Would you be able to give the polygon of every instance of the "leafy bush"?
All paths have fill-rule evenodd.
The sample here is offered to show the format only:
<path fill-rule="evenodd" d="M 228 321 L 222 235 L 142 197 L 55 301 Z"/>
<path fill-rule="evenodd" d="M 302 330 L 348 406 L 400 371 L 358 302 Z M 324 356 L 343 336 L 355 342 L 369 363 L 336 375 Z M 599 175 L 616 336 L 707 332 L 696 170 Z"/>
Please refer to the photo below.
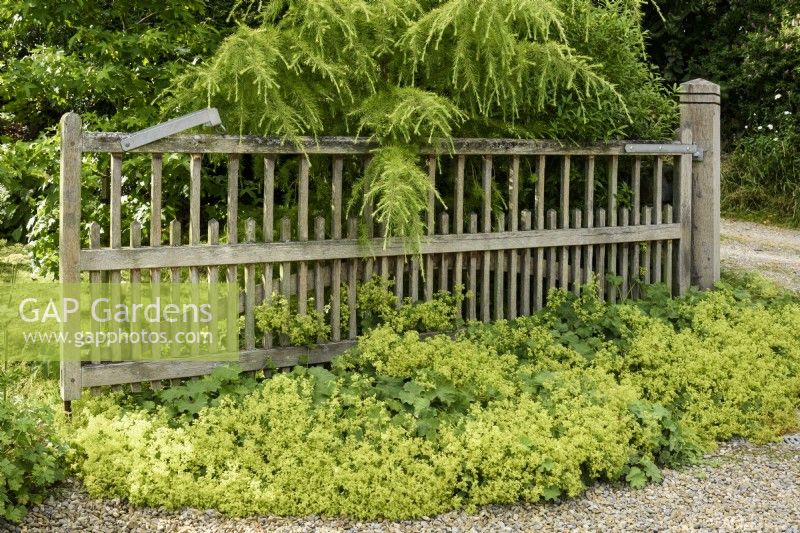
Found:
<path fill-rule="evenodd" d="M 764 442 L 797 425 L 795 410 L 800 402 L 800 348 L 796 341 L 800 318 L 800 302 L 763 283 L 748 279 L 722 282 L 715 293 L 694 293 L 675 301 L 656 287 L 641 301 L 606 306 L 589 286 L 580 296 L 552 291 L 547 308 L 536 316 L 488 324 L 473 323 L 454 338 L 442 335 L 421 338 L 418 332 L 397 330 L 389 321 L 374 325 L 353 350 L 334 360 L 330 368 L 302 368 L 226 392 L 219 386 L 191 412 L 165 396 L 130 395 L 115 403 L 107 398 L 84 400 L 76 415 L 74 464 L 92 495 L 125 497 L 135 504 L 210 507 L 235 515 L 262 513 L 289 515 L 313 514 L 405 518 L 491 503 L 553 499 L 576 495 L 594 480 L 623 480 L 636 487 L 661 480 L 660 468 L 693 461 L 716 440 L 739 436 Z M 174 394 L 182 406 L 191 382 Z M 381 285 L 375 284 L 372 297 L 380 304 Z M 175 420 L 175 412 L 194 413 Z"/>
<path fill-rule="evenodd" d="M 62 479 L 64 475 L 62 456 L 64 449 L 54 436 L 51 427 L 52 415 L 48 410 L 23 407 L 4 399 L 0 399 L 0 517 L 13 522 L 21 521 L 26 514 L 28 505 L 40 503 L 45 495 L 45 490 L 54 483 Z"/>

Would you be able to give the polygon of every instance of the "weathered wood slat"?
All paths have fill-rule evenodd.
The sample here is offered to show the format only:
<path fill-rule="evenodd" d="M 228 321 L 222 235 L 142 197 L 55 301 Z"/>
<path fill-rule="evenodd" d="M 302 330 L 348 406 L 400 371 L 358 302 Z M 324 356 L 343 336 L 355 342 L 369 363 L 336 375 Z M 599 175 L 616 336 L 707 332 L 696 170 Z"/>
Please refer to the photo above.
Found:
<path fill-rule="evenodd" d="M 356 292 L 357 288 L 358 270 L 359 261 L 353 258 L 348 265 L 348 310 L 349 314 L 348 333 L 350 339 L 355 339 L 357 334 L 357 297 Z M 351 241 L 357 239 L 357 221 L 354 217 L 348 220 L 348 237 Z"/>
<path fill-rule="evenodd" d="M 322 314 L 324 309 L 325 301 L 325 287 L 323 279 L 323 263 L 320 261 L 314 261 L 314 299 L 315 309 L 317 313 Z M 320 216 L 316 216 L 314 223 L 314 239 L 317 241 L 325 241 L 325 219 Z M 323 338 L 319 337 L 318 342 L 323 342 Z"/>
<path fill-rule="evenodd" d="M 505 258 L 505 254 L 503 250 L 498 250 L 496 253 L 495 278 L 494 295 L 494 316 L 495 320 L 501 320 L 505 318 L 504 307 L 504 294 Z M 505 233 L 506 228 L 505 219 L 505 213 L 501 212 L 497 214 L 497 232 L 501 235 Z"/>
<path fill-rule="evenodd" d="M 663 161 L 661 157 L 656 157 L 653 179 L 653 209 L 654 223 L 657 225 L 661 224 L 663 219 Z M 655 242 L 653 245 L 653 272 L 654 282 L 659 283 L 663 281 L 662 274 L 662 263 L 663 247 L 661 242 Z"/>
<path fill-rule="evenodd" d="M 484 156 L 482 161 L 483 165 L 482 182 L 483 200 L 482 205 L 483 220 L 482 228 L 485 235 L 491 233 L 491 194 L 492 172 L 492 160 L 491 156 Z M 484 250 L 482 265 L 481 304 L 482 311 L 481 316 L 482 321 L 487 323 L 491 320 L 490 309 L 490 303 L 491 297 L 490 293 L 491 277 L 491 254 L 489 250 Z"/>
<path fill-rule="evenodd" d="M 89 273 L 91 297 L 95 302 L 101 295 L 101 288 L 98 284 L 102 284 L 104 272 L 94 271 Z M 89 241 L 90 249 L 101 249 L 101 227 L 97 222 L 93 221 L 89 227 Z M 99 362 L 102 360 L 100 347 L 92 345 L 90 358 L 92 362 Z"/>
<path fill-rule="evenodd" d="M 558 252 L 556 246 L 552 246 L 547 248 L 547 286 L 548 292 L 556 287 L 557 279 L 558 275 L 557 270 L 557 256 Z M 551 209 L 547 213 L 547 224 L 549 232 L 552 236 L 552 232 L 556 231 L 557 225 L 557 214 L 555 210 Z"/>
<path fill-rule="evenodd" d="M 431 236 L 435 234 L 435 194 L 436 172 L 436 158 L 432 156 L 427 158 L 428 173 L 430 184 L 430 189 L 428 193 L 426 219 L 427 236 Z M 433 255 L 428 255 L 425 259 L 425 281 L 424 300 L 429 301 L 433 299 L 434 277 L 434 259 Z"/>
<path fill-rule="evenodd" d="M 184 246 L 172 249 L 158 248 L 81 250 L 80 265 L 82 271 L 161 267 L 166 268 L 194 266 L 203 267 L 224 264 L 233 265 L 271 261 L 284 262 L 363 258 L 371 252 L 378 257 L 404 255 L 403 242 L 390 242 L 384 250 L 382 239 L 376 238 L 365 244 L 356 239 L 333 240 L 320 242 L 289 242 L 287 233 L 284 242 L 271 243 L 267 246 L 261 243 L 229 245 L 222 245 L 213 249 L 206 246 Z M 591 228 L 535 230 L 487 234 L 437 235 L 424 239 L 421 245 L 421 254 L 428 255 L 437 253 L 478 252 L 554 246 L 562 247 L 670 239 L 679 238 L 680 225 L 675 223 L 649 227 L 630 226 L 625 228 L 595 227 Z"/>
<path fill-rule="evenodd" d="M 583 216 L 585 227 L 593 227 L 594 221 L 594 190 L 595 156 L 587 156 L 585 166 L 585 199 L 584 212 Z M 584 246 L 583 253 L 585 266 L 584 270 L 583 283 L 589 283 L 593 269 L 594 254 L 594 246 Z"/>
<path fill-rule="evenodd" d="M 262 235 L 264 243 L 271 243 L 274 239 L 274 189 L 275 155 L 268 155 L 263 158 L 264 171 L 263 182 L 263 204 L 262 227 Z M 271 301 L 273 292 L 273 262 L 264 262 L 263 267 L 263 301 L 268 303 Z M 264 335 L 263 343 L 265 348 L 271 348 L 273 341 L 272 334 L 268 332 Z"/>
<path fill-rule="evenodd" d="M 478 257 L 477 252 L 470 252 L 469 257 L 468 295 L 467 302 L 467 318 L 470 320 L 477 320 L 477 275 Z M 469 219 L 469 234 L 478 234 L 478 217 L 477 213 L 471 213 Z"/>
<path fill-rule="evenodd" d="M 454 234 L 461 235 L 464 231 L 464 180 L 465 156 L 458 156 L 456 159 L 456 170 L 454 183 L 455 193 L 454 203 L 455 221 Z M 453 279 L 454 287 L 463 286 L 463 280 L 464 258 L 463 253 L 459 252 L 454 256 Z M 458 309 L 459 315 L 463 315 L 462 302 L 458 302 Z"/>
<path fill-rule="evenodd" d="M 651 268 L 652 264 L 652 242 L 647 242 L 643 260 L 644 278 L 644 283 L 648 284 L 652 283 L 652 272 Z M 652 223 L 652 206 L 647 206 L 643 208 L 643 222 L 645 226 L 650 226 Z"/>
<path fill-rule="evenodd" d="M 137 269 L 131 269 L 130 273 L 131 289 L 131 303 L 134 307 L 141 302 L 141 270 Z M 130 228 L 130 247 L 134 249 L 141 247 L 142 233 L 142 225 L 137 221 L 132 221 Z M 131 355 L 135 361 L 142 358 L 142 344 L 138 343 L 133 343 L 131 347 Z M 132 385 L 132 390 L 140 385 L 137 383 Z"/>
<path fill-rule="evenodd" d="M 342 238 L 342 212 L 343 160 L 340 156 L 333 159 L 332 178 L 331 232 L 331 239 L 337 240 Z M 339 341 L 341 337 L 341 287 L 342 263 L 340 259 L 332 260 L 331 269 L 331 324 L 333 341 Z"/>
<path fill-rule="evenodd" d="M 540 155 L 537 160 L 536 172 L 537 178 L 535 192 L 535 229 L 540 230 L 545 230 L 545 182 L 546 158 L 544 155 Z M 545 260 L 545 251 L 542 247 L 535 250 L 535 257 L 534 304 L 535 311 L 543 308 L 544 298 L 544 282 L 546 265 Z"/>
<path fill-rule="evenodd" d="M 532 272 L 531 249 L 526 247 L 522 252 L 521 259 L 521 307 L 520 312 L 522 316 L 527 316 L 531 314 L 531 278 Z M 521 225 L 523 231 L 530 231 L 532 222 L 531 213 L 528 209 L 521 212 Z"/>
<path fill-rule="evenodd" d="M 617 197 L 618 191 L 618 170 L 619 162 L 617 156 L 610 156 L 609 163 L 608 204 L 607 209 L 608 225 L 612 227 L 617 226 L 618 206 L 618 201 Z M 617 244 L 611 243 L 608 247 L 608 260 L 607 275 L 616 276 L 618 267 L 617 263 L 618 259 L 617 254 Z M 618 292 L 618 287 L 614 284 L 608 284 L 608 301 L 614 304 L 617 300 Z"/>
<path fill-rule="evenodd" d="M 228 244 L 234 244 L 238 243 L 238 203 L 239 169 L 239 155 L 231 154 L 228 159 L 228 173 L 227 180 L 228 184 L 227 195 L 227 218 L 226 231 Z M 237 284 L 237 269 L 235 265 L 231 264 L 228 268 L 227 273 L 227 280 L 229 284 Z"/>
<path fill-rule="evenodd" d="M 274 261 L 280 263 L 280 295 L 288 301 L 292 291 L 291 262 L 283 259 Z M 289 243 L 291 239 L 291 221 L 286 217 L 282 217 L 280 225 L 280 238 L 283 243 Z M 281 335 L 279 339 L 279 343 L 284 346 L 289 342 L 285 335 Z M 299 288 L 299 283 L 295 283 L 294 287 Z M 271 244 L 268 248 L 273 248 L 276 244 Z"/>
<path fill-rule="evenodd" d="M 561 169 L 560 192 L 560 206 L 559 210 L 560 220 L 560 228 L 565 229 L 570 227 L 569 220 L 570 214 L 569 210 L 570 202 L 570 156 L 563 156 Z M 568 246 L 561 246 L 559 266 L 559 287 L 565 290 L 568 290 L 569 274 L 569 250 Z"/>
<path fill-rule="evenodd" d="M 582 278 L 581 273 L 581 246 L 571 246 L 572 253 L 571 264 L 572 275 L 571 276 L 572 290 L 575 295 L 579 295 Z M 573 228 L 582 228 L 582 214 L 581 210 L 577 208 L 573 210 L 571 224 Z"/>
<path fill-rule="evenodd" d="M 519 156 L 513 156 L 509 172 L 509 211 L 510 221 L 508 229 L 511 231 L 518 231 L 519 227 L 519 209 L 518 205 L 519 191 L 519 168 L 520 160 Z M 517 299 L 517 284 L 519 253 L 516 249 L 512 249 L 509 254 L 509 263 L 508 300 L 507 319 L 514 319 L 518 316 Z"/>
<path fill-rule="evenodd" d="M 664 274 L 663 281 L 672 293 L 673 289 L 673 240 L 667 240 L 664 244 L 665 247 L 663 272 Z M 673 209 L 671 205 L 668 204 L 664 206 L 663 219 L 664 223 L 673 223 Z"/>
<path fill-rule="evenodd" d="M 309 159 L 302 154 L 299 158 L 298 201 L 298 240 L 302 242 L 307 241 L 309 236 L 308 223 L 309 201 Z M 307 313 L 307 305 L 308 266 L 306 261 L 300 261 L 298 267 L 298 313 L 302 315 Z"/>
<path fill-rule="evenodd" d="M 443 253 L 440 256 L 439 284 L 438 291 L 449 291 L 449 258 L 447 254 Z M 450 233 L 449 224 L 449 217 L 448 213 L 444 212 L 440 214 L 440 235 L 447 235 Z"/>
<path fill-rule="evenodd" d="M 207 153 L 270 154 L 325 154 L 336 155 L 359 154 L 366 155 L 379 146 L 377 142 L 363 138 L 345 137 L 301 137 L 296 145 L 282 137 L 269 137 L 226 135 L 174 135 L 129 151 L 133 153 Z M 576 145 L 546 140 L 461 138 L 452 140 L 452 153 L 460 155 L 590 155 L 625 155 L 625 141 L 614 141 Z M 130 133 L 117 132 L 83 132 L 81 138 L 84 152 L 121 152 L 120 141 Z M 449 142 L 442 142 L 420 148 L 423 155 L 451 153 Z M 656 155 L 665 153 L 655 147 L 666 143 L 659 141 L 637 141 L 637 144 L 654 144 L 653 151 L 638 152 L 639 155 Z"/>
<path fill-rule="evenodd" d="M 620 274 L 622 278 L 620 289 L 620 298 L 624 300 L 630 296 L 630 279 L 629 254 L 631 246 L 637 246 L 634 244 L 623 244 L 620 251 L 621 255 L 620 262 Z M 620 225 L 623 227 L 628 227 L 630 222 L 630 210 L 627 208 L 620 208 Z"/>
<path fill-rule="evenodd" d="M 598 243 L 595 255 L 596 261 L 596 267 L 598 290 L 598 294 L 601 300 L 605 300 L 606 290 L 606 244 Z M 595 226 L 598 230 L 606 227 L 606 213 L 605 209 L 601 208 L 596 210 L 595 215 Z"/>
<path fill-rule="evenodd" d="M 641 225 L 641 170 L 642 162 L 641 157 L 636 157 L 633 164 L 631 180 L 632 200 L 632 209 L 631 213 L 632 221 L 632 225 L 637 226 Z M 631 267 L 632 298 L 639 298 L 640 290 L 639 284 L 641 260 L 639 246 L 632 246 Z"/>
<path fill-rule="evenodd" d="M 676 291 L 679 296 L 686 295 L 691 279 L 692 199 L 692 160 L 690 155 L 679 156 L 679 176 L 678 183 L 673 185 L 673 189 L 677 194 L 678 209 L 676 214 L 681 228 L 681 236 L 675 251 L 676 255 L 674 259 L 676 284 Z M 681 142 L 692 141 L 692 130 L 684 127 L 681 131 Z"/>

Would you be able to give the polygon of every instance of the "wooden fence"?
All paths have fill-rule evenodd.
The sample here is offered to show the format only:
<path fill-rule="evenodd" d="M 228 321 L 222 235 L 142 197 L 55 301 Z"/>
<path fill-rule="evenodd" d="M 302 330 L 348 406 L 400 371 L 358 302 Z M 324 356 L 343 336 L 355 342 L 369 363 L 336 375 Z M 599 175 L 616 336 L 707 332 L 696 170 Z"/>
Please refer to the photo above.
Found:
<path fill-rule="evenodd" d="M 574 291 L 596 274 L 601 296 L 611 302 L 636 295 L 638 284 L 663 282 L 682 295 L 691 283 L 707 288 L 719 277 L 719 87 L 697 79 L 682 86 L 680 136 L 674 143 L 616 142 L 578 146 L 553 142 L 498 139 L 458 139 L 448 154 L 423 153 L 431 182 L 454 192 L 447 211 L 430 195 L 426 222 L 428 234 L 421 246 L 423 265 L 407 258 L 402 243 L 385 243 L 366 212 L 367 243 L 357 237 L 358 221 L 343 218 L 343 167 L 345 158 L 368 157 L 373 144 L 352 138 L 306 139 L 301 147 L 273 138 L 203 135 L 169 137 L 132 151 L 151 156 L 149 243 L 143 244 L 138 223 L 129 228 L 130 244 L 122 246 L 122 133 L 82 132 L 79 116 L 67 113 L 62 120 L 60 244 L 60 280 L 78 282 L 85 271 L 96 281 L 104 271 L 113 282 L 126 270 L 135 281 L 146 271 L 153 282 L 168 274 L 171 280 L 218 279 L 222 270 L 228 282 L 241 288 L 245 327 L 240 362 L 243 371 L 263 369 L 268 360 L 279 367 L 327 361 L 354 344 L 359 329 L 355 313 L 357 284 L 377 273 L 394 281 L 396 299 L 430 300 L 436 292 L 462 284 L 470 292 L 462 307 L 463 318 L 486 321 L 527 315 L 543 307 L 548 289 L 559 287 Z M 153 361 L 86 363 L 63 360 L 61 366 L 62 399 L 78 399 L 82 388 L 147 383 L 159 387 L 162 383 L 211 373 L 216 363 Z M 311 296 L 318 311 L 328 302 L 332 340 L 311 349 L 273 345 L 271 337 L 255 338 L 254 307 L 274 294 Z M 81 157 L 85 152 L 110 153 L 108 246 L 101 248 L 98 225 L 81 220 Z M 182 228 L 176 220 L 168 225 L 168 246 L 162 240 L 162 163 L 166 153 L 185 154 L 190 165 L 188 245 L 181 245 Z M 202 165 L 207 153 L 227 156 L 227 212 L 224 244 L 220 244 L 220 223 L 201 219 Z M 240 161 L 243 153 L 263 158 L 261 237 L 256 243 L 256 220 L 246 220 L 244 238 L 238 235 Z M 275 167 L 289 157 L 298 158 L 297 219 L 275 220 Z M 332 202 L 329 217 L 309 219 L 309 160 L 304 153 L 327 156 Z M 465 165 L 480 168 L 478 179 L 484 196 L 480 212 L 464 212 Z M 520 169 L 523 164 L 538 176 L 531 200 L 520 203 Z M 570 198 L 570 180 L 577 168 L 582 175 L 583 195 Z M 501 190 L 507 210 L 492 211 L 492 189 Z M 438 171 L 437 158 L 452 158 L 453 173 L 447 176 Z M 596 205 L 596 174 L 603 173 L 604 205 Z M 89 227 L 89 249 L 81 248 L 81 230 Z M 346 314 L 340 305 L 342 288 L 346 289 Z M 306 298 L 299 297 L 299 312 L 306 313 Z M 557 203 L 546 210 L 547 194 Z"/>

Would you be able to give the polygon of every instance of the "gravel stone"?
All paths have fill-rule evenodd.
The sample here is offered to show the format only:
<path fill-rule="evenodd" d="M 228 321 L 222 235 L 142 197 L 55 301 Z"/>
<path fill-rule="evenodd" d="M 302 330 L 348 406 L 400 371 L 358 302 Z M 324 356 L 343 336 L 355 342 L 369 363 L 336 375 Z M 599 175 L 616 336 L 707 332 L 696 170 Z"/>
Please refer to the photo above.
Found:
<path fill-rule="evenodd" d="M 757 271 L 765 277 L 793 290 L 800 291 L 800 230 L 784 229 L 751 222 L 736 221 L 723 219 L 721 223 L 721 266 L 733 269 L 751 271 Z"/>
<path fill-rule="evenodd" d="M 724 443 L 697 465 L 678 470 L 664 470 L 664 481 L 638 490 L 619 484 L 597 484 L 580 497 L 559 502 L 482 507 L 474 514 L 458 511 L 407 521 L 367 521 L 320 517 L 274 517 L 228 518 L 215 511 L 187 509 L 175 511 L 153 508 L 135 508 L 120 500 L 92 500 L 78 481 L 70 480 L 61 485 L 42 505 L 32 508 L 22 524 L 15 526 L 0 521 L 0 531 L 29 532 L 145 532 L 158 531 L 181 532 L 417 532 L 440 532 L 617 531 L 779 531 L 800 533 L 800 447 L 782 442 L 759 446 L 743 441 Z"/>

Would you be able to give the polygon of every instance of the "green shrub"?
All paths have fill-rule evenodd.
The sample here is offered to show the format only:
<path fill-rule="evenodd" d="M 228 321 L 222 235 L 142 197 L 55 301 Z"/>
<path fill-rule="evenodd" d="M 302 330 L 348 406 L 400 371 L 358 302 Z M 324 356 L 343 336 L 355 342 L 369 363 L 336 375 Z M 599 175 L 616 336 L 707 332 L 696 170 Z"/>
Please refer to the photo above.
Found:
<path fill-rule="evenodd" d="M 51 428 L 52 414 L 47 410 L 19 406 L 10 401 L 0 399 L 0 517 L 13 522 L 21 521 L 25 515 L 27 506 L 41 502 L 48 487 L 63 478 L 64 473 L 62 460 L 63 448 L 54 435 Z"/>
<path fill-rule="evenodd" d="M 668 298 L 663 288 L 650 288 L 644 301 L 605 305 L 590 286 L 578 296 L 559 291 L 551 292 L 546 310 L 534 316 L 489 324 L 471 323 L 461 333 L 422 337 L 417 331 L 403 331 L 387 320 L 372 327 L 352 350 L 335 359 L 330 369 L 296 367 L 292 372 L 236 388 L 215 387 L 189 415 L 175 419 L 176 405 L 186 401 L 190 383 L 178 388 L 174 398 L 130 395 L 114 402 L 107 398 L 83 400 L 76 413 L 73 463 L 92 495 L 122 497 L 141 505 L 212 507 L 229 514 L 340 515 L 362 518 L 408 518 L 486 504 L 572 497 L 596 480 L 622 480 L 636 487 L 661 480 L 660 467 L 689 463 L 719 440 L 738 436 L 760 441 L 770 440 L 798 424 L 795 412 L 800 400 L 800 347 L 796 341 L 800 320 L 799 301 L 759 281 L 727 279 L 714 293 L 692 293 L 679 301 Z M 376 311 L 397 312 L 377 281 L 371 292 Z"/>

